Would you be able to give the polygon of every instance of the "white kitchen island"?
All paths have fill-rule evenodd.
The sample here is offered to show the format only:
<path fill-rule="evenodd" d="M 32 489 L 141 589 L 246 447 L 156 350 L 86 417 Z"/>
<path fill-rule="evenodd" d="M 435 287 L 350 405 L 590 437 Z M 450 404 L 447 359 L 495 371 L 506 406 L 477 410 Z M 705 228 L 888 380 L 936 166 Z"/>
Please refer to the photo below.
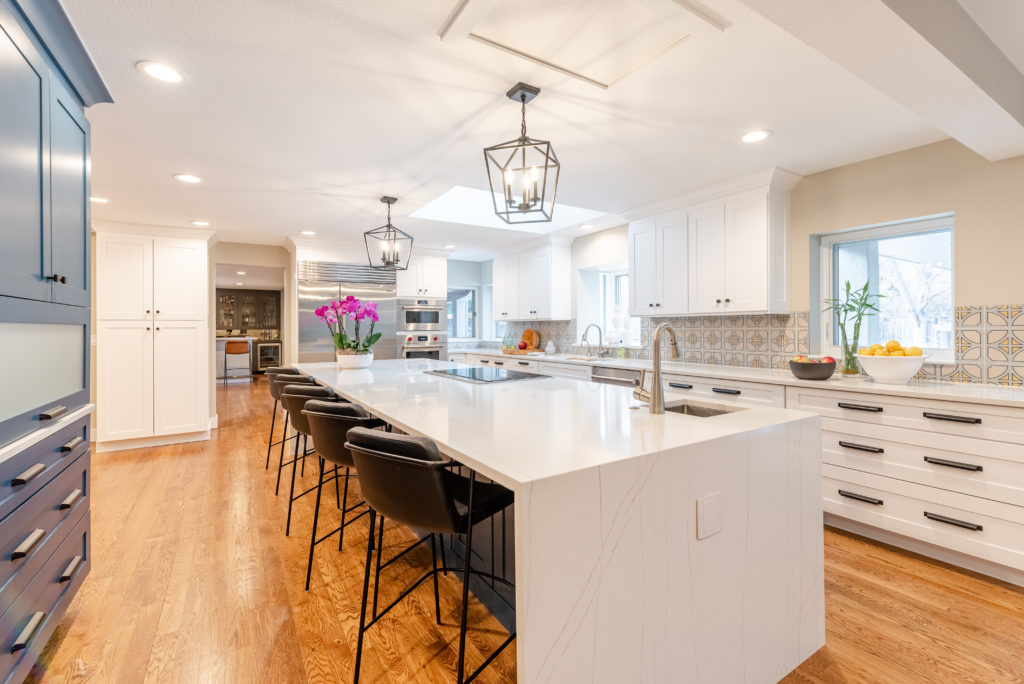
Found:
<path fill-rule="evenodd" d="M 517 665 L 519 682 L 591 683 L 656 682 L 775 682 L 824 645 L 824 598 L 819 415 L 775 408 L 750 408 L 706 418 L 676 414 L 650 415 L 625 388 L 556 377 L 476 385 L 425 373 L 458 365 L 430 360 L 377 361 L 367 370 L 342 370 L 334 363 L 299 364 L 296 368 L 404 431 L 432 438 L 444 453 L 514 491 Z"/>

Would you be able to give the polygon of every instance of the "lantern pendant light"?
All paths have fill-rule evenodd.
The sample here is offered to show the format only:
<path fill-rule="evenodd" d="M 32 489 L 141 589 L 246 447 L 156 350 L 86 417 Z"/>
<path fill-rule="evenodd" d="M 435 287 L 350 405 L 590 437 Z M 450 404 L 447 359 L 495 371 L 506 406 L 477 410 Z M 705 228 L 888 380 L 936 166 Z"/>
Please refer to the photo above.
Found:
<path fill-rule="evenodd" d="M 496 215 L 508 224 L 547 222 L 552 220 L 560 166 L 556 155 L 549 141 L 530 138 L 526 132 L 526 104 L 539 94 L 539 88 L 519 82 L 505 94 L 508 98 L 521 103 L 521 135 L 516 139 L 485 148 L 484 154 L 490 188 Z"/>
<path fill-rule="evenodd" d="M 364 233 L 364 238 L 369 264 L 372 268 L 397 271 L 407 269 L 414 239 L 408 234 L 391 225 L 391 205 L 398 201 L 396 197 L 382 196 L 379 200 L 387 205 L 387 224 Z"/>

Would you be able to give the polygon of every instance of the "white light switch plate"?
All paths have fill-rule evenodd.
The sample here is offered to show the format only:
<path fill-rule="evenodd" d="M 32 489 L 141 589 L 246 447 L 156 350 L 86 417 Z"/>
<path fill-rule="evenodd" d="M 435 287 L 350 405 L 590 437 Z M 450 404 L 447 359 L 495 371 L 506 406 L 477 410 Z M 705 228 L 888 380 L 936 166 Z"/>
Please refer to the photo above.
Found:
<path fill-rule="evenodd" d="M 715 492 L 697 500 L 697 538 L 701 540 L 712 536 L 722 531 L 722 517 L 721 492 Z"/>

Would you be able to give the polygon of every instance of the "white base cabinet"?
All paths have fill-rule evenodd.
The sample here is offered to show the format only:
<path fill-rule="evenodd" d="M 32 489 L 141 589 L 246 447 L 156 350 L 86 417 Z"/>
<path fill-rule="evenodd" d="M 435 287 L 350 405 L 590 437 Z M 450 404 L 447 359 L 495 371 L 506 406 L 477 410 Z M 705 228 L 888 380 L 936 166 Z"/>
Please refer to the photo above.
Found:
<path fill-rule="evenodd" d="M 149 321 L 114 321 L 97 322 L 97 437 L 99 441 L 142 438 L 153 434 L 153 323 Z"/>
<path fill-rule="evenodd" d="M 153 348 L 153 435 L 165 435 L 203 431 L 209 428 L 208 402 L 202 399 L 209 396 L 208 343 L 205 324 L 192 321 L 158 321 L 155 330 Z"/>

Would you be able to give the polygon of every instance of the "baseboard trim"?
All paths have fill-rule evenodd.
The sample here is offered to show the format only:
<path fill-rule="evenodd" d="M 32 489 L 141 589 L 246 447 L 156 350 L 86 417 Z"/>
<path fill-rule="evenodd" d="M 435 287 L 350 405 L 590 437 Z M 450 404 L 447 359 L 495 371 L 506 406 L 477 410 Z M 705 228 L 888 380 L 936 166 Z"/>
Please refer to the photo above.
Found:
<path fill-rule="evenodd" d="M 110 452 L 131 449 L 156 447 L 174 444 L 209 440 L 211 436 L 209 429 L 203 431 L 188 433 L 111 441 L 96 442 L 95 449 L 96 453 Z"/>
<path fill-rule="evenodd" d="M 1024 587 L 1024 571 L 992 562 L 919 540 L 825 512 L 824 517 L 824 524 L 887 544 L 961 568 L 1019 586 Z"/>
<path fill-rule="evenodd" d="M 218 428 L 219 422 L 219 414 L 215 414 L 209 418 L 209 429 L 213 430 Z"/>

